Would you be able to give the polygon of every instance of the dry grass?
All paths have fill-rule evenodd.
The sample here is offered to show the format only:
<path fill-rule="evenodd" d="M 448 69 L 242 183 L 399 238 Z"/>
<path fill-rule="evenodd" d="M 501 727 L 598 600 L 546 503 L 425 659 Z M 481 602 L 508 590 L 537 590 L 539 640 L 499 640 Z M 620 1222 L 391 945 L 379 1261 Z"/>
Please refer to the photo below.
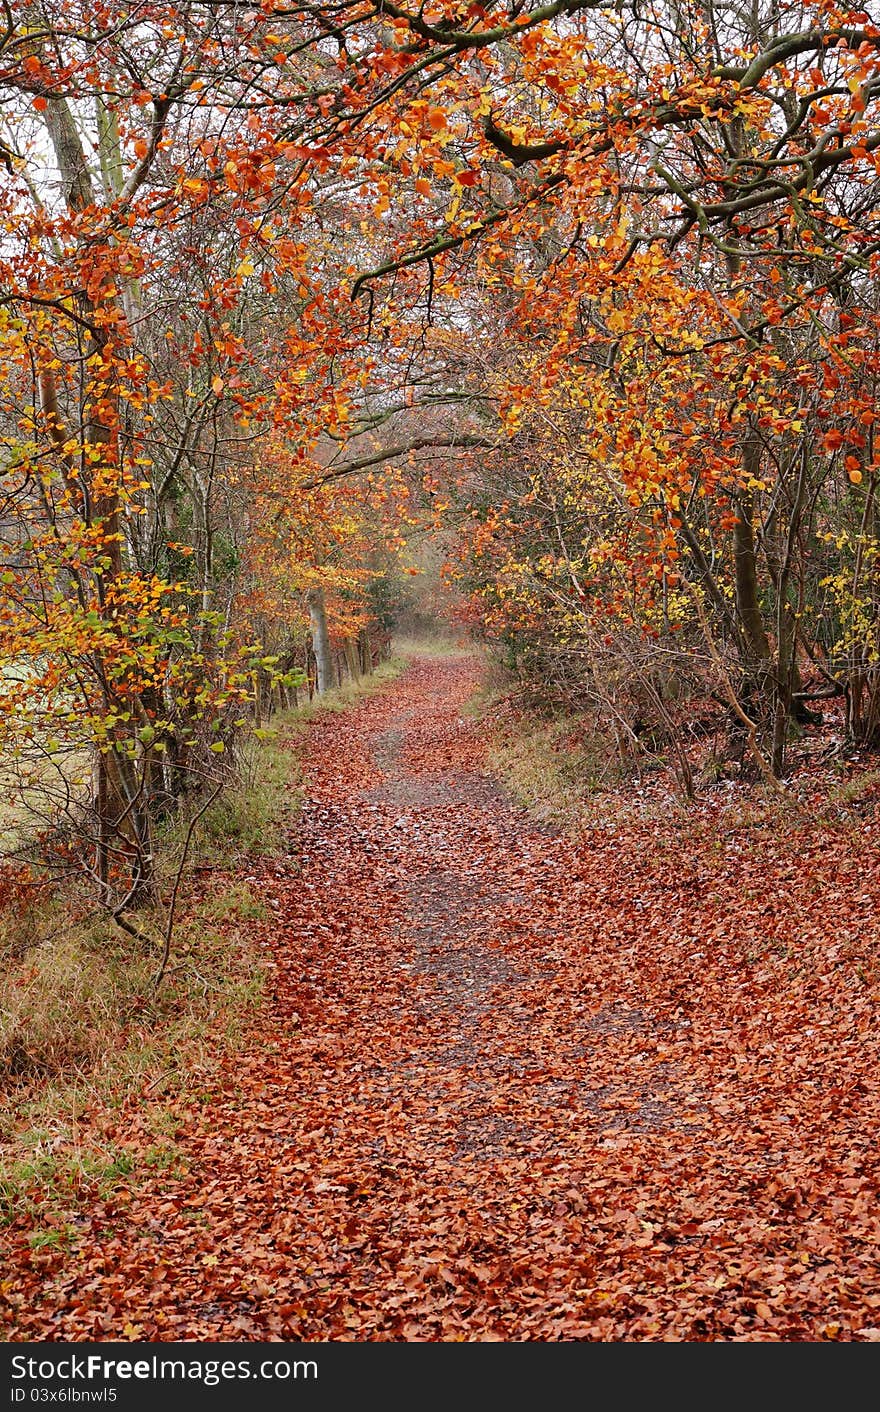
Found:
<path fill-rule="evenodd" d="M 490 765 L 514 797 L 539 818 L 563 828 L 575 827 L 596 813 L 598 797 L 602 796 L 604 809 L 607 805 L 607 795 L 622 779 L 621 764 L 604 738 L 587 734 L 583 721 L 575 717 L 562 717 L 549 720 L 526 716 L 519 718 L 509 716 L 495 733 L 490 751 Z M 485 701 L 478 707 L 481 714 L 490 714 L 492 704 Z"/>
<path fill-rule="evenodd" d="M 26 1207 L 57 1203 L 61 1188 L 69 1191 L 134 1161 L 134 1156 L 105 1148 L 94 1115 L 113 1111 L 144 1088 L 169 1094 L 198 1081 L 235 1042 L 261 1000 L 264 973 L 260 955 L 248 934 L 247 921 L 265 914 L 260 899 L 241 883 L 199 899 L 191 896 L 175 937 L 173 961 L 158 992 L 154 986 L 158 953 L 119 934 L 105 917 L 78 918 L 55 900 L 35 923 L 29 918 L 27 947 L 15 936 L 13 951 L 4 956 L 3 1006 L 0 1015 L 0 1074 L 4 1083 L 0 1110 L 0 1217 L 12 1217 Z M 89 1113 L 88 1135 L 82 1130 L 85 1114 Z"/>
<path fill-rule="evenodd" d="M 439 633 L 431 636 L 413 637 L 405 635 L 395 636 L 393 643 L 395 658 L 402 659 L 425 657 L 462 657 L 473 656 L 482 650 L 477 644 L 469 642 L 461 636 L 453 637 Z"/>

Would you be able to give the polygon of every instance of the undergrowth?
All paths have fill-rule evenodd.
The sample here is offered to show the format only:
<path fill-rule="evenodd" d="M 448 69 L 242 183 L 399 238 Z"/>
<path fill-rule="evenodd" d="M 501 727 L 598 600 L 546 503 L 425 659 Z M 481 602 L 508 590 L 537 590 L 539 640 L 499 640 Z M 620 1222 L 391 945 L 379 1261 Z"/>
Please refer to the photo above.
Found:
<path fill-rule="evenodd" d="M 341 710 L 388 684 L 406 665 L 400 658 L 381 664 L 371 676 L 273 718 L 262 741 L 253 740 L 240 755 L 237 779 L 199 820 L 189 857 L 170 961 L 159 988 L 155 984 L 159 948 L 123 936 L 103 913 L 90 912 L 87 898 L 43 894 L 32 904 L 0 911 L 0 1081 L 0 1222 L 22 1217 L 32 1226 L 34 1247 L 64 1244 L 71 1236 L 70 1214 L 77 1204 L 124 1180 L 135 1165 L 173 1167 L 179 1160 L 170 1105 L 177 1094 L 204 1089 L 223 1054 L 234 1050 L 262 1000 L 266 972 L 259 944 L 259 929 L 269 912 L 252 881 L 236 876 L 244 862 L 280 854 L 298 808 L 301 761 L 308 722 L 317 712 Z M 113 1113 L 132 1100 L 144 1106 L 153 1136 L 135 1151 L 120 1150 L 108 1133 Z M 160 839 L 159 871 L 172 876 L 188 820 L 182 819 Z M 142 931 L 161 936 L 162 917 L 140 919 Z"/>
<path fill-rule="evenodd" d="M 880 808 L 880 772 L 863 763 L 835 759 L 785 777 L 782 792 L 771 791 L 763 780 L 699 782 L 695 800 L 686 801 L 668 758 L 652 754 L 622 758 L 613 741 L 576 713 L 546 713 L 512 700 L 508 682 L 491 671 L 465 710 L 489 725 L 489 765 L 513 798 L 537 818 L 568 834 L 676 820 L 684 837 L 694 841 L 748 834 L 753 840 L 802 829 L 806 823 L 857 843 L 866 816 Z M 856 772 L 841 783 L 837 775 L 845 768 Z M 699 762 L 692 761 L 695 777 L 699 775 Z"/>
<path fill-rule="evenodd" d="M 590 729 L 588 721 L 574 713 L 555 712 L 550 714 L 512 704 L 507 683 L 490 668 L 482 685 L 464 711 L 490 725 L 488 761 L 491 769 L 513 798 L 537 818 L 562 829 L 573 829 L 614 811 L 614 791 L 637 778 L 636 764 L 626 767 L 608 738 Z M 642 771 L 650 764 L 642 761 Z"/>

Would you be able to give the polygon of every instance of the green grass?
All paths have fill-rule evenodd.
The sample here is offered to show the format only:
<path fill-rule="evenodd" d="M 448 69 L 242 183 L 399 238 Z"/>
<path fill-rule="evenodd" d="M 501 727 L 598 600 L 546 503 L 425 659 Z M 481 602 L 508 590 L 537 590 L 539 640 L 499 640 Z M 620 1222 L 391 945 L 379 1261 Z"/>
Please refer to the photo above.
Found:
<path fill-rule="evenodd" d="M 829 791 L 828 796 L 828 805 L 852 805 L 875 799 L 880 785 L 880 771 L 874 770 L 869 770 L 850 779 Z"/>
<path fill-rule="evenodd" d="M 275 715 L 258 740 L 255 736 L 239 748 L 237 764 L 240 786 L 221 795 L 200 820 L 192 855 L 199 863 L 230 866 L 231 859 L 274 855 L 283 848 L 284 832 L 294 821 L 300 797 L 300 751 L 310 721 L 318 714 L 345 710 L 386 687 L 406 669 L 406 661 L 399 655 L 378 665 L 372 674 L 342 685 L 295 708 Z M 181 837 L 183 823 L 175 824 L 175 836 Z"/>
<path fill-rule="evenodd" d="M 241 885 L 218 901 L 217 894 L 189 903 L 175 935 L 170 965 L 160 990 L 153 989 L 157 955 L 134 949 L 105 924 L 69 922 L 65 930 L 30 953 L 7 981 L 0 1044 L 4 1083 L 0 1114 L 0 1215 L 9 1219 L 23 1210 L 65 1207 L 75 1191 L 99 1191 L 125 1177 L 135 1162 L 132 1154 L 103 1146 L 102 1122 L 142 1093 L 158 1104 L 203 1082 L 225 1050 L 236 1047 L 262 1000 L 265 971 L 248 931 L 248 920 L 265 914 L 261 901 Z M 169 1165 L 166 1136 L 137 1154 L 137 1160 Z"/>
<path fill-rule="evenodd" d="M 308 702 L 278 718 L 283 723 L 295 724 L 310 720 L 315 714 L 328 711 L 335 712 L 341 711 L 382 690 L 399 677 L 406 668 L 407 662 L 404 654 L 395 650 L 395 654 L 389 659 L 378 664 L 372 673 L 353 681 L 348 679 L 340 686 L 329 691 L 320 697 L 316 695 Z"/>

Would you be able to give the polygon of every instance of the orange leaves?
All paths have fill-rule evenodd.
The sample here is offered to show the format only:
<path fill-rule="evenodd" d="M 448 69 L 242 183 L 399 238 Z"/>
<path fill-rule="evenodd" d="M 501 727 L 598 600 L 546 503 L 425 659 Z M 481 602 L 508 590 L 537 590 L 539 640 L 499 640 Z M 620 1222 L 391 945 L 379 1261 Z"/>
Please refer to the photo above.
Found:
<path fill-rule="evenodd" d="M 480 679 L 476 663 L 461 654 L 413 662 L 399 684 L 344 713 L 318 712 L 311 723 L 293 849 L 247 862 L 247 890 L 231 863 L 194 879 L 223 931 L 235 927 L 234 899 L 246 899 L 241 944 L 253 949 L 270 982 L 230 1053 L 226 1009 L 198 1046 L 198 1084 L 179 1085 L 161 1100 L 176 1160 L 155 1163 L 155 1089 L 91 1099 L 88 1124 L 130 1169 L 64 1193 L 78 1236 L 69 1248 L 37 1247 L 32 1205 L 12 1214 L 1 1294 L 13 1339 L 332 1341 L 877 1341 L 876 1215 L 880 1162 L 871 1133 L 878 1045 L 872 919 L 880 893 L 877 860 L 851 850 L 852 825 L 744 818 L 742 800 L 671 809 L 654 771 L 644 773 L 639 800 L 603 781 L 602 826 L 572 835 L 512 804 L 487 772 L 489 741 L 509 759 L 532 741 L 514 701 L 497 704 L 492 721 L 462 712 Z M 576 780 L 592 755 L 583 722 L 541 726 L 565 777 Z"/>
<path fill-rule="evenodd" d="M 431 129 L 438 132 L 446 130 L 447 126 L 447 117 L 445 112 L 437 107 L 429 109 L 427 116 L 427 120 Z"/>
<path fill-rule="evenodd" d="M 852 455 L 847 455 L 845 459 L 845 467 L 847 471 L 848 478 L 852 484 L 858 485 L 862 482 L 863 476 L 861 464 L 858 458 Z"/>
<path fill-rule="evenodd" d="M 182 178 L 180 185 L 182 190 L 198 201 L 207 199 L 210 193 L 210 183 L 206 180 L 202 178 L 190 177 Z"/>

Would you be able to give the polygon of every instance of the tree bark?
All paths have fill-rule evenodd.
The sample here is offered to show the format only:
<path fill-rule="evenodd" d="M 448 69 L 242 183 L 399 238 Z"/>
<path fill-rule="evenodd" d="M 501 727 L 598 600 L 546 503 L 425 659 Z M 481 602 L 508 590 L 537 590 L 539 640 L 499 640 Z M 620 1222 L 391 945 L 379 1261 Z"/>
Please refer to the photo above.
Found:
<path fill-rule="evenodd" d="M 768 662 L 772 654 L 764 625 L 760 604 L 753 522 L 753 504 L 751 492 L 743 490 L 737 497 L 737 515 L 734 534 L 735 579 L 737 612 L 745 640 L 746 652 L 751 663 Z M 753 443 L 747 443 L 744 459 L 747 475 L 754 476 L 753 465 L 759 462 Z"/>
<path fill-rule="evenodd" d="M 366 675 L 371 674 L 373 670 L 373 660 L 369 634 L 369 630 L 365 627 L 360 629 L 358 636 L 358 643 L 360 658 L 361 674 Z"/>
<path fill-rule="evenodd" d="M 334 668 L 327 621 L 324 593 L 322 589 L 311 589 L 307 597 L 307 602 L 309 611 L 313 650 L 316 664 L 318 694 L 323 695 L 334 686 Z"/>
<path fill-rule="evenodd" d="M 352 681 L 357 681 L 360 676 L 358 654 L 355 637 L 346 637 L 343 646 L 344 655 L 348 673 Z"/>

